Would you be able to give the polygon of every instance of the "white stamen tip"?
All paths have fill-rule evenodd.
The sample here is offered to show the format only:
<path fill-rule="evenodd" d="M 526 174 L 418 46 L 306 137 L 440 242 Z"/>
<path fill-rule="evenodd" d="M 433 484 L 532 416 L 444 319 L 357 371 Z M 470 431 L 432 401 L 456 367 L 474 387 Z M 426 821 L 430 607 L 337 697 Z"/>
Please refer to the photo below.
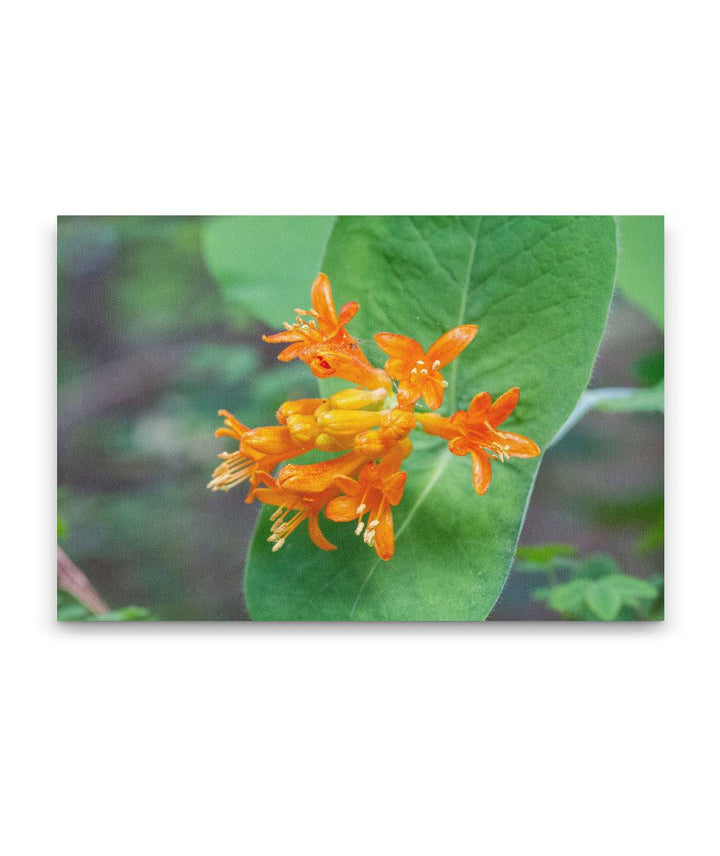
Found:
<path fill-rule="evenodd" d="M 428 374 L 428 370 L 424 368 L 420 370 L 420 374 L 422 375 L 426 375 Z"/>
<path fill-rule="evenodd" d="M 413 369 L 412 367 L 410 374 L 417 374 L 418 369 L 414 367 Z"/>
<path fill-rule="evenodd" d="M 366 507 L 365 503 L 361 503 L 357 508 L 356 510 L 356 514 L 360 515 L 361 514 L 365 511 Z"/>
<path fill-rule="evenodd" d="M 376 527 L 378 526 L 380 521 L 378 519 L 374 519 L 368 523 L 368 530 L 372 530 Z"/>
<path fill-rule="evenodd" d="M 447 388 L 448 386 L 449 385 L 447 380 L 443 380 L 442 382 L 442 386 L 443 388 Z"/>
<path fill-rule="evenodd" d="M 441 364 L 440 360 L 435 360 L 432 366 L 433 371 L 434 370 L 438 370 L 440 368 Z"/>
<path fill-rule="evenodd" d="M 417 360 L 417 365 L 422 366 L 424 365 L 424 361 L 422 360 Z"/>
<path fill-rule="evenodd" d="M 285 541 L 286 540 L 281 538 L 276 542 L 272 548 L 272 552 L 276 552 L 284 545 Z"/>
<path fill-rule="evenodd" d="M 363 530 L 364 524 L 362 520 L 360 520 L 355 530 L 355 535 L 359 536 Z"/>

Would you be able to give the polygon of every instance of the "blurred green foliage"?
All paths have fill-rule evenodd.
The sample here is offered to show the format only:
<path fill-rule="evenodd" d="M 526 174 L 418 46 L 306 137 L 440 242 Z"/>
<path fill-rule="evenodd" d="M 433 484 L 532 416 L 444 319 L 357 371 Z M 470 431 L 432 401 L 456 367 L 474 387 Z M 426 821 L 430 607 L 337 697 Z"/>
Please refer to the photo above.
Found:
<path fill-rule="evenodd" d="M 569 545 L 544 545 L 537 547 L 526 547 L 519 550 L 517 569 L 521 571 L 546 574 L 548 585 L 536 589 L 533 596 L 535 600 L 544 602 L 564 619 L 586 621 L 661 620 L 663 613 L 663 596 L 661 578 L 645 580 L 625 574 L 613 558 L 605 554 L 593 554 L 583 559 L 577 558 L 575 549 Z"/>
<path fill-rule="evenodd" d="M 151 621 L 155 619 L 148 609 L 142 607 L 130 606 L 108 612 L 101 615 L 94 615 L 83 605 L 69 594 L 58 589 L 57 598 L 57 620 L 65 622 L 90 621 L 103 622 Z"/>

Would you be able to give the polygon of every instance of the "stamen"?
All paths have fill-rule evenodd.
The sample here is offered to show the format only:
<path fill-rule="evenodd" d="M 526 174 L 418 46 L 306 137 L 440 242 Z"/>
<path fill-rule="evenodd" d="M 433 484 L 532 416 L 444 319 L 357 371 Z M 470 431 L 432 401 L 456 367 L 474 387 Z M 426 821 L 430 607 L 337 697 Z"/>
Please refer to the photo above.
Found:
<path fill-rule="evenodd" d="M 424 361 L 422 360 L 417 360 L 417 365 L 422 366 L 424 366 Z"/>
<path fill-rule="evenodd" d="M 412 367 L 410 374 L 416 374 L 418 370 L 417 369 L 415 366 L 413 369 Z"/>
<path fill-rule="evenodd" d="M 435 360 L 432 366 L 432 370 L 437 370 L 439 369 L 441 365 L 441 361 L 439 360 Z"/>
<path fill-rule="evenodd" d="M 272 552 L 276 552 L 282 547 L 285 542 L 285 539 L 281 538 L 276 542 L 272 548 Z"/>
<path fill-rule="evenodd" d="M 428 370 L 425 368 L 424 368 L 420 370 L 420 374 L 423 375 L 428 375 Z"/>
<path fill-rule="evenodd" d="M 447 380 L 443 379 L 441 383 L 441 384 L 443 388 L 447 388 L 449 384 Z"/>
<path fill-rule="evenodd" d="M 380 521 L 378 519 L 374 519 L 368 523 L 368 530 L 372 530 L 376 527 L 378 526 Z"/>
<path fill-rule="evenodd" d="M 365 511 L 366 507 L 365 503 L 360 503 L 356 510 L 356 514 L 360 515 Z"/>
<path fill-rule="evenodd" d="M 362 531 L 364 526 L 364 522 L 360 519 L 357 526 L 355 530 L 355 535 L 358 536 L 360 535 Z"/>

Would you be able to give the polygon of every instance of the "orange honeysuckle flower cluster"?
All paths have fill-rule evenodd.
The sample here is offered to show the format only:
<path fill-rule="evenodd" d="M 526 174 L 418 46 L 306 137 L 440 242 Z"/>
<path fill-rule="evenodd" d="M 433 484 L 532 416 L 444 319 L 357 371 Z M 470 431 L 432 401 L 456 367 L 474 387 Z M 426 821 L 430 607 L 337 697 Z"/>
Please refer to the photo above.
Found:
<path fill-rule="evenodd" d="M 449 418 L 415 410 L 421 399 L 432 411 L 441 407 L 447 382 L 440 372 L 472 342 L 477 332 L 476 325 L 461 325 L 445 333 L 425 351 L 414 338 L 381 331 L 374 339 L 388 357 L 384 369 L 373 367 L 345 327 L 358 311 L 359 305 L 352 301 L 336 311 L 328 278 L 320 273 L 311 289 L 311 310 L 296 310 L 296 321 L 277 334 L 262 337 L 268 342 L 287 344 L 277 357 L 284 362 L 300 358 L 318 378 L 336 377 L 356 384 L 329 397 L 287 401 L 277 410 L 277 425 L 250 429 L 225 410 L 219 412 L 225 423 L 215 434 L 237 441 L 237 451 L 220 453 L 221 462 L 207 488 L 225 491 L 246 480 L 251 484 L 246 502 L 257 500 L 275 507 L 269 540 L 277 552 L 296 528 L 307 520 L 310 539 L 322 550 L 336 549 L 320 531 L 320 512 L 334 522 L 356 522 L 355 532 L 386 561 L 394 554 L 393 508 L 401 502 L 407 478 L 401 464 L 412 453 L 411 431 L 417 428 L 446 440 L 453 455 L 471 455 L 474 488 L 480 496 L 488 490 L 492 474 L 491 459 L 528 458 L 541 454 L 536 444 L 526 437 L 497 429 L 515 409 L 520 391 L 513 387 L 494 402 L 486 391 L 475 395 L 466 411 L 458 411 Z M 314 449 L 339 454 L 318 464 L 285 463 Z M 282 463 L 275 477 L 271 472 Z"/>

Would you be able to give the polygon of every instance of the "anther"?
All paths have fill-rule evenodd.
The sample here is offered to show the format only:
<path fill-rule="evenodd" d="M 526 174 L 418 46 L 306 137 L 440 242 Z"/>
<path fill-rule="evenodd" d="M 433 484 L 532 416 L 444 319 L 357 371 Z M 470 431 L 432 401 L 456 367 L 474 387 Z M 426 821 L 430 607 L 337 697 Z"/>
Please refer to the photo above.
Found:
<path fill-rule="evenodd" d="M 424 368 L 420 370 L 420 374 L 423 375 L 428 375 L 428 370 L 425 368 Z"/>
<path fill-rule="evenodd" d="M 276 552 L 282 547 L 286 540 L 281 538 L 276 542 L 272 548 L 272 552 Z"/>
<path fill-rule="evenodd" d="M 424 366 L 424 361 L 422 360 L 417 360 L 417 365 L 422 366 Z"/>
<path fill-rule="evenodd" d="M 374 519 L 368 523 L 368 530 L 372 530 L 376 527 L 378 526 L 380 521 L 378 519 Z"/>
<path fill-rule="evenodd" d="M 364 522 L 360 519 L 357 526 L 355 530 L 355 535 L 359 536 L 360 535 L 362 531 L 364 526 Z"/>
<path fill-rule="evenodd" d="M 441 364 L 440 360 L 435 360 L 432 366 L 433 371 L 434 370 L 438 370 L 440 368 Z"/>
<path fill-rule="evenodd" d="M 447 388 L 449 384 L 448 385 L 448 381 L 443 379 L 442 384 L 441 384 L 443 388 Z"/>
<path fill-rule="evenodd" d="M 360 515 L 361 514 L 365 511 L 366 507 L 365 503 L 361 503 L 357 508 L 356 510 L 356 514 Z"/>

